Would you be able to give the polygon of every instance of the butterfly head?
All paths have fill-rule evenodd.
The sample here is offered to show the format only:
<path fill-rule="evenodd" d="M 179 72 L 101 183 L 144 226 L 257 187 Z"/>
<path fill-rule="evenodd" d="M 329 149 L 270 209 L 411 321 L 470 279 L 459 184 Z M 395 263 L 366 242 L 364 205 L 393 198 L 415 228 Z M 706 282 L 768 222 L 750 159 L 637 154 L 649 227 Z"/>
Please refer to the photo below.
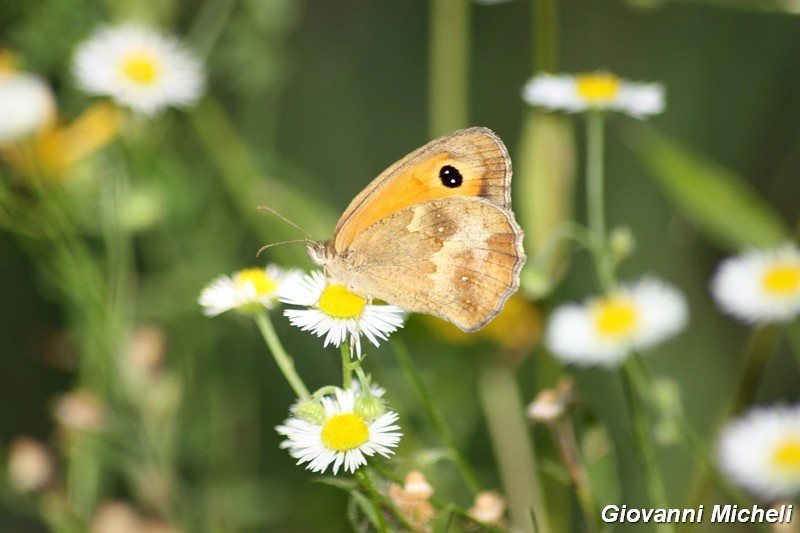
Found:
<path fill-rule="evenodd" d="M 328 242 L 319 242 L 310 240 L 306 240 L 306 249 L 309 256 L 314 263 L 319 266 L 323 266 L 328 262 L 329 254 L 329 247 Z"/>

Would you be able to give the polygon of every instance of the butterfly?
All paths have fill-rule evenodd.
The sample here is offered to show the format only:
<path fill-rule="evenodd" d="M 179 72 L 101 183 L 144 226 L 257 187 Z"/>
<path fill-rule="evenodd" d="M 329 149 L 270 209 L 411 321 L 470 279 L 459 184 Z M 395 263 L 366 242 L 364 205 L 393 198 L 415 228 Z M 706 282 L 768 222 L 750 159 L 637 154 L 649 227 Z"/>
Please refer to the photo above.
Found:
<path fill-rule="evenodd" d="M 512 169 L 507 149 L 498 136 L 488 128 L 474 127 L 454 132 L 432 141 L 402 158 L 384 171 L 353 199 L 336 225 L 332 239 L 326 242 L 307 241 L 307 250 L 313 261 L 324 268 L 330 282 L 344 286 L 354 293 L 370 299 L 379 299 L 413 312 L 430 314 L 451 322 L 467 333 L 479 330 L 501 311 L 506 301 L 519 287 L 519 275 L 526 259 L 522 245 L 523 233 L 511 209 L 510 185 Z"/>

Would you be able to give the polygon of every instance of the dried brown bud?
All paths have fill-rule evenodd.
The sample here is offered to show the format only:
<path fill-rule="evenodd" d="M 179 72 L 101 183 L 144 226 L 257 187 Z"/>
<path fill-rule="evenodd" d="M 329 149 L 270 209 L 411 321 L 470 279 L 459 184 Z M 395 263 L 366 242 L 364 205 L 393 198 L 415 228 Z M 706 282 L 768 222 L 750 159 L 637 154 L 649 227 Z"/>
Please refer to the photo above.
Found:
<path fill-rule="evenodd" d="M 89 529 L 90 533 L 140 533 L 142 526 L 142 520 L 137 511 L 130 505 L 126 503 L 117 501 L 109 501 L 100 505 L 96 510 L 91 520 Z"/>
<path fill-rule="evenodd" d="M 106 418 L 104 405 L 98 396 L 88 391 L 77 391 L 60 396 L 56 401 L 53 410 L 54 419 L 67 429 L 83 431 L 89 431 L 101 429 L 105 424 Z"/>
<path fill-rule="evenodd" d="M 468 511 L 469 515 L 476 520 L 485 524 L 496 525 L 502 525 L 504 522 L 504 516 L 506 508 L 506 503 L 504 498 L 499 492 L 493 491 L 483 491 L 476 496 L 474 504 Z"/>
<path fill-rule="evenodd" d="M 389 488 L 389 497 L 400 512 L 406 519 L 412 527 L 414 532 L 425 532 L 429 530 L 428 524 L 435 517 L 435 511 L 428 500 L 434 491 L 433 487 L 429 484 L 422 473 L 418 471 L 412 471 L 407 474 L 403 487 L 393 483 Z"/>
<path fill-rule="evenodd" d="M 53 478 L 55 473 L 54 459 L 45 446 L 39 442 L 29 437 L 18 437 L 10 445 L 8 455 L 8 474 L 10 484 L 17 490 L 21 492 L 33 492 L 45 488 Z"/>

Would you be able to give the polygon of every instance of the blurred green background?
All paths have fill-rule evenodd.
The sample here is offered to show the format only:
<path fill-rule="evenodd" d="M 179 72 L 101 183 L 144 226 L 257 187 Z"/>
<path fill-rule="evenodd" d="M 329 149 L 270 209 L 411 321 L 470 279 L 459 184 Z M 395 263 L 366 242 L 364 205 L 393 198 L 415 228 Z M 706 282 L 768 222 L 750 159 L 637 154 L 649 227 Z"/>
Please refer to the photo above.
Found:
<path fill-rule="evenodd" d="M 16 52 L 28 70 L 43 74 L 55 87 L 63 116 L 75 118 L 90 100 L 75 89 L 69 70 L 70 53 L 98 24 L 143 19 L 183 37 L 205 57 L 208 79 L 207 97 L 193 110 L 169 113 L 106 150 L 110 153 L 81 171 L 94 176 L 124 160 L 132 189 L 155 204 L 154 218 L 132 233 L 136 296 L 129 311 L 132 324 L 157 324 L 167 335 L 167 366 L 179 377 L 184 392 L 177 419 L 177 445 L 184 492 L 211 531 L 347 531 L 346 495 L 292 463 L 273 428 L 284 420 L 294 396 L 275 368 L 252 322 L 234 317 L 204 318 L 195 302 L 201 288 L 215 276 L 269 260 L 310 269 L 302 244 L 278 247 L 256 260 L 254 253 L 264 243 L 303 236 L 255 207 L 269 204 L 320 239 L 328 238 L 337 218 L 352 197 L 385 167 L 436 135 L 429 122 L 430 4 L 419 1 L 399 2 L 254 0 L 158 1 L 4 0 L 0 5 L 0 46 Z M 610 225 L 628 225 L 636 236 L 637 250 L 623 268 L 623 278 L 651 272 L 682 288 L 690 300 L 692 320 L 687 332 L 655 350 L 650 360 L 656 372 L 678 382 L 689 418 L 701 435 L 710 432 L 713 419 L 732 392 L 748 330 L 716 312 L 706 287 L 716 264 L 730 249 L 702 232 L 669 201 L 642 156 L 641 143 L 654 129 L 737 174 L 793 228 L 800 212 L 800 19 L 768 2 L 644 2 L 565 0 L 558 3 L 558 71 L 576 72 L 606 69 L 632 80 L 662 81 L 667 89 L 667 111 L 644 124 L 620 115 L 609 120 L 607 139 L 608 216 Z M 25 433 L 51 443 L 54 426 L 50 412 L 54 396 L 75 387 L 77 309 L 65 304 L 45 272 L 46 255 L 33 256 L 13 233 L 0 230 L 0 443 Z M 503 138 L 516 162 L 526 110 L 519 91 L 534 69 L 534 2 L 515 0 L 494 5 L 469 4 L 469 125 L 489 126 Z M 487 488 L 500 486 L 475 391 L 475 370 L 483 356 L 432 338 L 423 321 L 413 317 L 402 336 L 464 450 Z M 388 391 L 387 398 L 400 416 L 405 436 L 392 467 L 403 474 L 426 449 L 440 446 L 387 347 L 371 351 L 366 367 Z M 616 374 L 597 369 L 574 371 L 584 403 L 611 427 L 620 458 L 624 502 L 633 507 L 642 496 Z M 313 388 L 339 380 L 338 354 L 274 315 L 277 327 L 307 384 Z M 787 347 L 781 343 L 755 396 L 758 403 L 800 400 L 800 375 Z M 677 446 L 659 448 L 672 502 L 681 503 L 689 487 L 695 462 Z M 552 386 L 556 363 L 540 349 L 517 372 L 527 402 L 542 385 Z M 578 299 L 596 291 L 586 257 L 578 254 L 553 300 Z M 428 472 L 445 496 L 469 507 L 469 495 L 448 464 L 438 464 Z M 46 530 L 20 506 L 0 510 L 0 531 L 26 533 Z M 90 193 L 83 230 L 92 247 L 102 247 L 93 223 Z M 108 494 L 124 498 L 130 488 L 111 480 Z M 582 154 L 582 119 L 575 116 L 577 153 Z M 537 430 L 534 435 L 547 454 L 550 436 Z M 576 213 L 582 213 L 582 194 L 576 194 Z M 534 202 L 516 194 L 515 206 Z"/>

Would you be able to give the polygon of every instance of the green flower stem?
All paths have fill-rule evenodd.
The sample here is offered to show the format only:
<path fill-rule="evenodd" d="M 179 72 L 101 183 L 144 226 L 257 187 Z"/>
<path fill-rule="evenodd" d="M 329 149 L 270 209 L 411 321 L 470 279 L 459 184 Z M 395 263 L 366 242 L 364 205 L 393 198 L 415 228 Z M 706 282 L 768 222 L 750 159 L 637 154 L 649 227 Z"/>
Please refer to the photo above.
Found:
<path fill-rule="evenodd" d="M 289 384 L 300 399 L 309 399 L 311 396 L 305 385 L 295 370 L 294 363 L 292 359 L 283 347 L 266 312 L 255 314 L 255 321 L 265 340 L 275 361 Z"/>
<path fill-rule="evenodd" d="M 800 322 L 796 321 L 789 325 L 787 329 L 787 334 L 790 346 L 797 363 L 799 369 L 800 367 Z"/>
<path fill-rule="evenodd" d="M 635 360 L 638 356 L 634 354 L 626 362 L 621 373 L 626 400 L 629 408 L 634 440 L 638 452 L 637 457 L 640 463 L 651 506 L 655 508 L 669 508 L 664 483 L 656 459 L 650 424 L 642 399 L 648 389 L 646 381 Z M 674 526 L 669 523 L 657 524 L 657 530 L 663 532 L 675 532 Z"/>
<path fill-rule="evenodd" d="M 579 453 L 571 417 L 562 417 L 549 425 L 557 444 L 564 463 L 574 484 L 579 504 L 586 520 L 586 530 L 592 532 L 599 531 L 603 528 L 599 522 L 600 514 L 598 508 L 586 470 Z"/>
<path fill-rule="evenodd" d="M 429 125 L 431 136 L 435 137 L 454 130 L 466 127 L 469 123 L 468 110 L 470 18 L 470 0 L 433 0 L 430 4 L 429 91 Z"/>
<path fill-rule="evenodd" d="M 724 423 L 732 417 L 740 413 L 751 404 L 754 399 L 768 361 L 775 348 L 781 332 L 781 325 L 768 325 L 753 330 L 750 336 L 736 387 L 731 399 L 718 416 L 712 435 L 715 436 Z M 688 505 L 699 505 L 706 500 L 709 493 L 713 488 L 713 469 L 700 465 L 698 469 Z"/>
<path fill-rule="evenodd" d="M 376 505 L 380 508 L 384 509 L 391 514 L 396 522 L 393 526 L 395 531 L 407 531 L 411 532 L 415 531 L 414 525 L 411 524 L 406 516 L 405 517 L 391 499 L 384 494 L 378 491 L 372 490 L 369 494 L 374 498 Z M 374 469 L 377 475 L 380 475 L 380 471 Z M 367 476 L 370 474 L 366 473 L 363 475 Z M 403 486 L 403 483 L 398 483 L 399 485 Z"/>
<path fill-rule="evenodd" d="M 515 530 L 530 532 L 549 532 L 550 528 L 537 473 L 533 443 L 524 416 L 525 408 L 522 402 L 513 367 L 499 363 L 484 365 L 480 372 L 478 389 L 505 494 L 508 500 L 510 517 Z"/>
<path fill-rule="evenodd" d="M 533 24 L 533 44 L 534 72 L 556 72 L 558 61 L 558 9 L 557 0 L 533 0 L 532 4 Z"/>
<path fill-rule="evenodd" d="M 724 422 L 729 418 L 740 413 L 750 405 L 754 400 L 765 369 L 771 355 L 773 354 L 783 327 L 779 325 L 768 325 L 754 330 L 748 342 L 748 346 L 735 393 L 723 414 L 720 422 Z"/>
<path fill-rule="evenodd" d="M 477 478 L 469 464 L 459 450 L 453 436 L 445 422 L 443 416 L 436 407 L 416 370 L 405 346 L 401 341 L 393 339 L 392 344 L 395 354 L 407 377 L 412 384 L 427 414 L 437 431 L 442 442 L 449 450 L 451 457 L 470 491 L 475 495 L 482 490 Z"/>
<path fill-rule="evenodd" d="M 207 58 L 218 42 L 239 0 L 206 0 L 200 6 L 186 35 L 186 40 L 193 44 L 193 50 L 203 58 Z"/>
<path fill-rule="evenodd" d="M 351 386 L 353 365 L 350 354 L 350 345 L 349 341 L 346 341 L 341 344 L 340 348 L 342 365 L 343 379 L 343 389 L 348 390 Z"/>
<path fill-rule="evenodd" d="M 354 366 L 353 370 L 355 373 L 361 387 L 361 391 L 363 395 L 367 396 L 371 396 L 370 383 L 369 376 L 365 372 L 361 366 L 360 362 Z"/>
<path fill-rule="evenodd" d="M 131 326 L 131 316 L 136 306 L 134 255 L 131 233 L 120 218 L 125 197 L 129 194 L 128 176 L 122 161 L 117 160 L 115 165 L 105 173 L 107 178 L 103 180 L 102 213 L 104 245 L 106 250 L 108 277 L 107 287 L 106 322 L 105 332 L 107 345 L 112 354 L 124 339 Z M 116 388 L 112 386 L 109 392 L 113 394 Z M 118 374 L 110 379 L 118 378 Z"/>
<path fill-rule="evenodd" d="M 607 232 L 605 215 L 604 152 L 604 128 L 605 116 L 602 111 L 589 111 L 586 116 L 587 124 L 587 154 L 586 169 L 587 183 L 586 187 L 588 224 L 593 244 L 594 259 L 598 277 L 603 290 L 608 290 L 613 285 L 613 274 L 607 242 Z"/>
<path fill-rule="evenodd" d="M 725 477 L 717 470 L 715 458 L 708 445 L 692 428 L 682 410 L 679 409 L 672 413 L 681 438 L 689 451 L 696 460 L 698 464 L 705 468 L 715 485 L 725 492 L 726 497 L 732 502 L 742 507 L 752 506 L 752 499 L 737 488 L 731 485 Z M 653 390 L 653 378 L 650 370 L 641 358 L 635 358 L 630 363 L 637 367 L 637 372 L 641 378 L 644 386 L 644 390 Z M 694 523 L 688 522 L 678 525 L 678 531 L 689 531 L 696 527 Z M 765 533 L 770 529 L 764 524 L 757 524 L 757 528 Z"/>
<path fill-rule="evenodd" d="M 375 515 L 377 522 L 375 526 L 380 533 L 388 533 L 388 529 L 381 504 L 381 498 L 373 486 L 368 473 L 366 470 L 362 469 L 356 473 L 358 479 L 369 495 L 375 507 Z"/>

